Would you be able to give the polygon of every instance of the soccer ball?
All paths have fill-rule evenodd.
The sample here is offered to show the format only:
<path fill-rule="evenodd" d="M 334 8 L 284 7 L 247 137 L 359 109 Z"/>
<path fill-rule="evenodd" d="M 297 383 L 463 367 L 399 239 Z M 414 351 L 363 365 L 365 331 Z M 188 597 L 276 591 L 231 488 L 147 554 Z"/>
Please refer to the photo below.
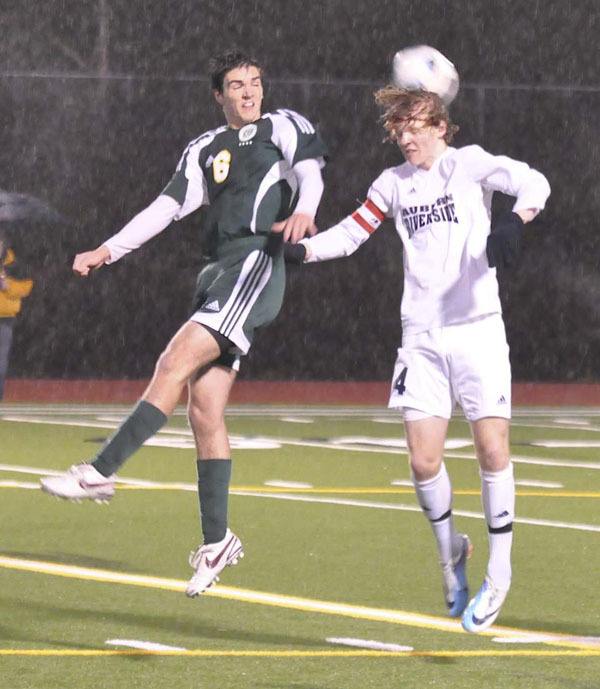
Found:
<path fill-rule="evenodd" d="M 392 69 L 392 81 L 395 86 L 408 90 L 426 90 L 437 94 L 446 105 L 450 104 L 456 96 L 459 86 L 459 76 L 452 62 L 436 49 L 429 46 L 421 45 L 406 48 L 399 51 L 394 55 Z"/>

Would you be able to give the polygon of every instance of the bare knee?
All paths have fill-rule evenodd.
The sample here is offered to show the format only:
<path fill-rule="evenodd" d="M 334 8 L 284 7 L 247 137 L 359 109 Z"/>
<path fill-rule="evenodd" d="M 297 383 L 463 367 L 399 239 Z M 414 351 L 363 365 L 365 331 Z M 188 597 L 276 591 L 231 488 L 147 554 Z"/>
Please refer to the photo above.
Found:
<path fill-rule="evenodd" d="M 478 460 L 481 467 L 484 471 L 496 472 L 506 469 L 509 464 L 509 452 L 507 444 L 500 438 L 498 439 L 478 444 L 476 448 Z"/>
<path fill-rule="evenodd" d="M 156 364 L 155 371 L 155 376 L 159 376 L 162 378 L 170 378 L 185 381 L 186 375 L 180 371 L 177 357 L 167 348 L 160 356 Z"/>
<path fill-rule="evenodd" d="M 509 438 L 509 425 L 506 419 L 489 418 L 477 421 L 472 424 L 473 434 L 476 452 L 480 467 L 485 471 L 495 472 L 505 470 L 509 464 L 510 459 Z"/>
<path fill-rule="evenodd" d="M 417 481 L 426 481 L 436 476 L 439 472 L 441 464 L 441 460 L 430 458 L 415 458 L 411 456 L 410 461 L 412 473 Z"/>
<path fill-rule="evenodd" d="M 436 476 L 440 469 L 443 458 L 444 444 L 448 423 L 447 419 L 436 417 L 429 417 L 419 420 L 411 420 L 405 419 L 406 438 L 408 447 L 411 468 L 415 478 L 419 481 L 427 480 Z"/>
<path fill-rule="evenodd" d="M 408 450 L 411 469 L 417 481 L 424 481 L 434 477 L 439 471 L 443 458 L 441 454 L 433 448 L 429 448 L 415 443 L 409 443 Z"/>

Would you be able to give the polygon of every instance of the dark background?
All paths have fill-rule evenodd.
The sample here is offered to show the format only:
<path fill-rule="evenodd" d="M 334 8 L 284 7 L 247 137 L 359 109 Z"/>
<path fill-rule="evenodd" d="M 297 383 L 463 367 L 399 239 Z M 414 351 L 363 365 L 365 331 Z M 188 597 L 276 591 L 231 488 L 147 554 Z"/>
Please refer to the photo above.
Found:
<path fill-rule="evenodd" d="M 200 255 L 198 214 L 174 225 L 147 246 L 82 281 L 69 272 L 74 252 L 94 248 L 151 201 L 168 181 L 188 140 L 223 121 L 212 101 L 206 76 L 208 56 L 234 45 L 253 53 L 267 66 L 268 88 L 264 111 L 286 106 L 307 115 L 318 127 L 332 154 L 318 224 L 324 228 L 352 210 L 382 168 L 401 162 L 399 152 L 383 141 L 371 92 L 387 81 L 391 56 L 399 48 L 420 42 L 436 46 L 457 65 L 463 85 L 450 113 L 461 126 L 456 145 L 478 142 L 490 151 L 525 160 L 546 174 L 553 190 L 547 209 L 528 229 L 520 267 L 500 277 L 515 380 L 588 380 L 600 378 L 599 174 L 600 54 L 600 4 L 594 0 L 487 0 L 370 0 L 183 0 L 168 3 L 155 0 L 2 0 L 0 7 L 0 122 L 0 190 L 31 193 L 52 205 L 66 220 L 56 225 L 28 222 L 12 223 L 35 270 L 36 285 L 16 326 L 11 372 L 14 377 L 147 377 L 159 353 L 187 314 Z M 284 312 L 259 337 L 243 369 L 244 377 L 258 379 L 388 379 L 400 339 L 401 247 L 392 225 L 387 223 L 351 258 L 290 271 Z"/>

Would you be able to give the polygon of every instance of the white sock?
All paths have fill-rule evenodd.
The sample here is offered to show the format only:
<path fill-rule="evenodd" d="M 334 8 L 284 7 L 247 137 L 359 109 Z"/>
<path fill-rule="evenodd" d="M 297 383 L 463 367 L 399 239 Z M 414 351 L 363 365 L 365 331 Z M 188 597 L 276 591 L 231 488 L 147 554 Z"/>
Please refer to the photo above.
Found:
<path fill-rule="evenodd" d="M 511 578 L 511 565 L 512 527 L 515 511 L 515 487 L 512 462 L 506 469 L 498 472 L 480 471 L 482 486 L 482 502 L 488 528 L 488 534 L 490 554 L 487 570 L 487 575 L 498 589 L 506 591 L 510 588 Z"/>
<path fill-rule="evenodd" d="M 454 528 L 451 510 L 452 502 L 452 489 L 450 479 L 443 461 L 437 475 L 424 481 L 417 481 L 413 474 L 412 478 L 418 501 L 425 515 L 430 522 L 436 540 L 440 561 L 442 565 L 449 563 L 455 550 L 461 547 L 460 538 Z"/>

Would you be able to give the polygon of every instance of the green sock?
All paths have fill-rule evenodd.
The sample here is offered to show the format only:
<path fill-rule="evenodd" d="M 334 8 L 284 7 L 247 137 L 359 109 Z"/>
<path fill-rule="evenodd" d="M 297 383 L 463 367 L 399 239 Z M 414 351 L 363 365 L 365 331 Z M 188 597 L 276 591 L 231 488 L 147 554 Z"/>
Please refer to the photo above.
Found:
<path fill-rule="evenodd" d="M 146 440 L 154 435 L 167 422 L 167 416 L 151 403 L 141 400 L 113 435 L 109 438 L 95 458 L 92 464 L 99 473 L 107 477 L 113 474 L 122 466 L 126 459 L 141 447 Z"/>
<path fill-rule="evenodd" d="M 206 460 L 197 460 L 198 476 L 198 489 L 200 505 L 201 525 L 205 544 L 215 543 L 222 540 L 225 536 L 227 527 L 228 496 L 231 473 L 231 459 L 210 459 Z"/>

